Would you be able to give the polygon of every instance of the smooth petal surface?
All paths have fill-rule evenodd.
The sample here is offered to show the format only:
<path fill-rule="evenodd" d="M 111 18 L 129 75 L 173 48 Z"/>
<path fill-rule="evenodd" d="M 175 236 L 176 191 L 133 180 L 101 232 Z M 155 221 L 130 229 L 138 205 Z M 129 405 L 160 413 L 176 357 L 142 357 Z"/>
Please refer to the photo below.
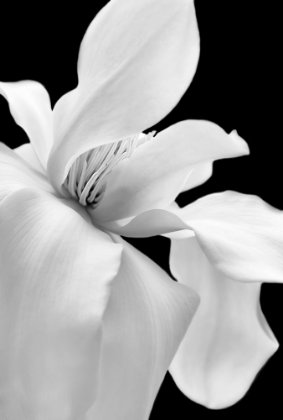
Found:
<path fill-rule="evenodd" d="M 26 81 L 4 83 L 0 81 L 0 92 L 7 100 L 9 104 L 10 110 L 17 124 L 23 128 L 27 134 L 39 160 L 44 169 L 46 167 L 48 156 L 53 143 L 52 124 L 52 113 L 49 95 L 43 86 L 38 82 L 26 80 Z"/>
<path fill-rule="evenodd" d="M 199 307 L 170 367 L 170 372 L 181 391 L 191 399 L 210 408 L 224 408 L 237 402 L 248 390 L 258 371 L 278 348 L 278 344 L 261 311 L 259 300 L 261 283 L 241 283 L 230 279 L 218 271 L 212 266 L 199 246 L 195 238 L 171 241 L 170 267 L 173 274 L 180 282 L 193 288 L 199 293 L 201 300 Z"/>
<path fill-rule="evenodd" d="M 119 268 L 122 246 L 113 242 L 110 237 L 92 226 L 86 213 L 84 218 L 75 210 L 82 211 L 80 206 L 73 202 L 57 199 L 35 188 L 26 188 L 12 194 L 0 204 L 0 337 L 1 347 L 0 370 L 0 418 L 7 420 L 78 420 L 89 408 L 93 403 L 97 394 L 98 379 L 102 340 L 102 319 L 108 300 L 112 281 Z"/>
<path fill-rule="evenodd" d="M 213 160 L 240 156 L 248 154 L 249 150 L 245 141 L 238 136 L 235 137 L 227 134 L 224 130 L 212 122 L 197 120 L 186 120 L 173 125 L 161 132 L 156 136 L 136 149 L 132 157 L 121 162 L 113 171 L 109 178 L 105 195 L 97 208 L 91 212 L 94 219 L 101 221 L 117 220 L 136 215 L 145 211 L 158 208 L 164 208 L 171 204 L 182 190 L 190 172 L 200 165 L 206 164 L 210 165 Z"/>
<path fill-rule="evenodd" d="M 98 228 L 99 226 L 104 230 L 109 231 L 127 237 L 135 237 L 139 238 L 160 235 L 170 238 L 188 238 L 195 235 L 193 231 L 188 226 L 179 216 L 180 209 L 176 202 L 174 202 L 164 209 L 156 209 L 147 211 L 142 213 L 137 216 L 127 218 L 111 222 L 103 222 L 101 225 L 97 224 Z"/>
<path fill-rule="evenodd" d="M 213 163 L 211 162 L 206 162 L 199 165 L 196 165 L 192 171 L 189 175 L 185 183 L 182 188 L 182 192 L 185 191 L 192 189 L 204 183 L 212 176 L 213 170 Z"/>
<path fill-rule="evenodd" d="M 177 215 L 170 211 L 161 209 L 154 209 L 142 213 L 132 218 L 111 222 L 106 222 L 101 224 L 101 228 L 126 237 L 138 237 L 136 238 L 148 237 L 165 234 L 178 231 L 183 232 L 185 230 L 190 232 L 194 235 L 193 231 L 189 229 L 186 223 Z"/>
<path fill-rule="evenodd" d="M 37 187 L 52 194 L 57 195 L 57 193 L 48 182 L 46 177 L 35 169 L 18 155 L 22 153 L 17 153 L 2 143 L 0 143 L 0 202 L 11 193 L 19 189 L 30 187 Z"/>
<path fill-rule="evenodd" d="M 104 337 L 101 370 L 101 381 L 97 401 L 83 420 L 147 420 L 160 385 L 175 353 L 195 312 L 199 301 L 197 294 L 187 287 L 175 282 L 161 269 L 153 262 L 119 237 L 114 237 L 115 241 L 123 244 L 123 254 L 120 270 L 114 282 L 110 299 L 104 318 Z"/>
<path fill-rule="evenodd" d="M 228 277 L 240 281 L 283 282 L 283 212 L 272 207 L 256 196 L 242 194 L 235 192 L 229 191 L 222 193 L 209 195 L 175 212 L 195 233 L 199 243 L 212 265 Z"/>
<path fill-rule="evenodd" d="M 26 144 L 24 144 L 12 150 L 19 156 L 29 165 L 35 170 L 39 172 L 45 176 L 46 177 L 47 175 L 39 161 L 35 152 L 34 149 L 30 143 Z"/>
<path fill-rule="evenodd" d="M 88 150 L 109 142 L 117 141 L 130 135 L 137 134 L 157 123 L 173 109 L 190 84 L 196 69 L 199 55 L 199 37 L 193 0 L 112 0 L 100 12 L 89 26 L 81 45 L 78 68 L 79 84 L 77 88 L 60 99 L 54 109 L 55 122 L 54 131 L 56 140 L 48 165 L 48 173 L 56 189 L 60 189 L 70 167 L 76 157 Z"/>

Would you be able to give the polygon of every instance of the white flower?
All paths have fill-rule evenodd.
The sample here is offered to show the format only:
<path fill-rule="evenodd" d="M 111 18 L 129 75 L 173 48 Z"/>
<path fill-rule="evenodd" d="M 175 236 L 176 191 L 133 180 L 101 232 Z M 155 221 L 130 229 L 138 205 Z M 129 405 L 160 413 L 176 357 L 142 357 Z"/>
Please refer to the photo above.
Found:
<path fill-rule="evenodd" d="M 248 154 L 248 145 L 234 132 L 229 135 L 213 123 L 202 121 L 182 121 L 154 136 L 140 134 L 171 111 L 190 84 L 196 68 L 199 52 L 199 38 L 193 0 L 111 0 L 91 23 L 81 45 L 78 66 L 79 87 L 61 98 L 52 112 L 48 95 L 43 86 L 36 82 L 0 83 L 0 91 L 7 99 L 16 122 L 25 129 L 32 143 L 13 150 L 0 144 L 0 345 L 0 401 L 2 418 L 26 420 L 147 420 L 161 382 L 175 354 L 171 372 L 180 388 L 190 397 L 209 406 L 226 406 L 243 395 L 258 369 L 276 348 L 276 341 L 262 318 L 258 302 L 259 285 L 239 282 L 282 281 L 282 218 L 280 213 L 262 203 L 258 198 L 229 193 L 209 196 L 181 210 L 172 204 L 179 193 L 203 182 L 212 174 L 212 160 Z M 171 258 L 172 270 L 182 284 L 174 282 L 155 264 L 117 235 L 146 237 L 158 234 L 174 235 Z M 198 306 L 198 296 L 191 286 L 200 294 L 202 300 L 191 327 L 187 329 Z M 235 364 L 243 370 L 235 372 Z"/>

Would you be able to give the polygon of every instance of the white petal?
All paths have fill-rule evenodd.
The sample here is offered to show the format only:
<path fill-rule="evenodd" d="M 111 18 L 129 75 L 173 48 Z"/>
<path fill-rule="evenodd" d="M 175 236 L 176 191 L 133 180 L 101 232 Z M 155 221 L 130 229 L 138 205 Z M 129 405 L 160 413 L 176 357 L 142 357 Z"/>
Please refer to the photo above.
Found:
<path fill-rule="evenodd" d="M 97 224 L 97 226 L 101 226 L 101 228 L 126 237 L 139 237 L 139 238 L 159 235 L 177 231 L 185 232 L 190 232 L 194 235 L 193 231 L 189 229 L 186 223 L 178 216 L 167 210 L 158 209 L 154 210 L 150 210 L 142 213 L 135 217 L 129 219 L 123 219 L 127 221 L 123 223 L 119 221 L 101 223 L 101 225 Z"/>
<path fill-rule="evenodd" d="M 123 161 L 114 169 L 108 181 L 106 192 L 98 207 L 92 213 L 93 219 L 101 221 L 107 221 L 121 219 L 138 214 L 151 209 L 164 208 L 174 201 L 177 195 L 181 192 L 189 173 L 197 166 L 204 163 L 209 163 L 213 160 L 240 156 L 250 153 L 245 141 L 239 137 L 232 137 L 213 122 L 188 120 L 173 125 L 158 134 L 149 141 L 137 148 L 131 158 Z"/>
<path fill-rule="evenodd" d="M 213 168 L 212 162 L 207 162 L 195 166 L 193 170 L 190 173 L 185 183 L 182 188 L 182 192 L 185 191 L 192 189 L 204 183 L 212 176 Z"/>
<path fill-rule="evenodd" d="M 30 187 L 36 187 L 56 195 L 57 193 L 48 182 L 46 176 L 34 169 L 28 164 L 15 152 L 0 142 L 0 202 L 11 193 L 19 189 Z"/>
<path fill-rule="evenodd" d="M 24 161 L 34 169 L 42 174 L 46 177 L 46 173 L 43 169 L 36 154 L 35 153 L 34 149 L 31 144 L 24 144 L 12 150 L 17 154 L 17 155 L 21 157 Z"/>
<path fill-rule="evenodd" d="M 260 283 L 242 283 L 231 280 L 215 269 L 209 262 L 194 238 L 182 240 L 172 240 L 170 260 L 170 267 L 174 275 L 180 282 L 193 288 L 199 293 L 201 300 L 199 307 L 170 367 L 170 372 L 181 391 L 191 399 L 210 408 L 224 408 L 237 402 L 246 393 L 257 373 L 270 357 L 278 349 L 278 344 L 261 311 L 259 300 L 260 288 Z"/>
<path fill-rule="evenodd" d="M 168 275 L 149 259 L 117 236 L 114 240 L 123 244 L 123 255 L 120 269 L 113 285 L 111 297 L 105 314 L 103 351 L 101 369 L 101 384 L 98 395 L 97 401 L 84 420 L 148 420 L 153 403 L 161 383 L 174 355 L 197 308 L 198 298 L 196 294 L 188 288 L 173 281 Z"/>
<path fill-rule="evenodd" d="M 76 420 L 82 416 L 94 402 L 97 392 L 102 340 L 102 319 L 111 289 L 111 282 L 117 273 L 119 267 L 122 247 L 118 244 L 114 244 L 110 237 L 92 226 L 85 211 L 85 220 L 78 212 L 82 211 L 80 206 L 75 203 L 57 199 L 34 188 L 25 188 L 10 195 L 0 205 L 0 337 L 1 347 L 0 370 L 0 384 L 1 418 L 25 420 L 37 419 L 68 420 Z"/>
<path fill-rule="evenodd" d="M 74 159 L 85 151 L 105 143 L 115 141 L 141 132 L 155 124 L 168 114 L 176 105 L 188 87 L 195 72 L 199 54 L 199 37 L 193 0 L 116 0 L 108 3 L 91 23 L 82 42 L 79 58 L 78 72 L 79 84 L 77 88 L 60 99 L 54 108 L 56 142 L 48 166 L 48 171 L 53 184 L 56 188 L 60 188 Z"/>
<path fill-rule="evenodd" d="M 272 207 L 256 196 L 246 195 L 230 191 L 228 192 L 209 195 L 181 209 L 177 214 L 195 233 L 199 243 L 211 263 L 220 271 L 228 277 L 241 281 L 283 282 L 283 213 Z"/>
<path fill-rule="evenodd" d="M 0 92 L 7 100 L 9 104 L 10 110 L 17 124 L 25 130 L 30 140 L 38 158 L 43 168 L 46 168 L 48 156 L 52 146 L 53 141 L 52 128 L 52 113 L 49 95 L 43 86 L 38 82 L 26 80 L 26 81 L 7 83 L 0 82 Z"/>

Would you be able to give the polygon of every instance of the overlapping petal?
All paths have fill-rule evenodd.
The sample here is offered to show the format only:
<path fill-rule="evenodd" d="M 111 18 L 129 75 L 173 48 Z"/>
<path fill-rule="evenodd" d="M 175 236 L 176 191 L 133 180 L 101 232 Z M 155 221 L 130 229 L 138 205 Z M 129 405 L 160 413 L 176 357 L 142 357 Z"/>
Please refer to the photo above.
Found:
<path fill-rule="evenodd" d="M 212 265 L 228 277 L 243 282 L 283 282 L 283 212 L 272 207 L 256 196 L 246 195 L 231 191 L 226 192 L 209 195 L 181 209 L 170 206 L 164 209 L 147 211 L 125 221 L 109 222 L 102 224 L 115 232 L 128 237 L 147 237 L 159 234 L 165 234 L 172 237 L 170 232 L 174 232 L 174 237 L 190 237 L 194 233 L 201 247 Z M 184 230 L 181 235 L 175 232 Z"/>
<path fill-rule="evenodd" d="M 141 132 L 155 124 L 169 113 L 175 106 L 188 87 L 195 72 L 199 54 L 199 37 L 193 0 L 112 0 L 103 8 L 90 25 L 82 42 L 78 68 L 79 83 L 77 88 L 60 99 L 54 108 L 54 129 L 56 140 L 48 165 L 49 176 L 56 189 L 60 189 L 69 169 L 75 158 L 85 151 L 106 143 L 115 141 Z"/>
<path fill-rule="evenodd" d="M 49 95 L 43 86 L 38 82 L 26 80 L 28 81 L 14 82 L 7 82 L 9 83 L 0 82 L 0 92 L 7 100 L 9 104 L 10 110 L 17 124 L 25 130 L 30 140 L 38 158 L 43 168 L 46 168 L 48 156 L 52 146 L 53 141 L 52 126 L 52 113 Z"/>
<path fill-rule="evenodd" d="M 92 226 L 86 213 L 81 217 L 82 208 L 73 202 L 58 199 L 35 188 L 26 188 L 15 192 L 2 201 L 0 207 L 0 337 L 1 347 L 0 370 L 0 408 L 1 418 L 28 420 L 48 419 L 57 420 L 78 420 L 92 405 L 97 395 L 102 339 L 102 318 L 109 298 L 111 283 L 119 268 L 122 246 L 114 243 L 109 236 Z"/>
<path fill-rule="evenodd" d="M 176 209 L 169 206 L 180 192 L 204 183 L 212 174 L 212 160 L 248 154 L 248 146 L 234 131 L 230 136 L 214 124 L 201 121 L 184 121 L 169 128 L 137 149 L 130 160 L 123 161 L 111 174 L 103 201 L 90 215 L 74 201 L 58 200 L 44 175 L 48 160 L 48 176 L 55 189 L 63 194 L 62 184 L 74 159 L 86 150 L 136 134 L 158 122 L 175 106 L 191 82 L 198 61 L 199 43 L 193 0 L 112 0 L 98 15 L 88 29 L 81 46 L 78 66 L 79 86 L 60 99 L 55 108 L 54 133 L 49 98 L 44 88 L 36 82 L 0 83 L 0 91 L 7 99 L 16 122 L 27 131 L 37 158 L 28 144 L 14 152 L 0 145 L 0 340 L 1 344 L 0 417 L 25 420 L 134 420 L 147 420 L 159 386 L 181 340 L 185 336 L 171 366 L 171 373 L 182 391 L 196 401 L 213 408 L 221 408 L 232 404 L 244 395 L 256 373 L 277 348 L 277 342 L 265 320 L 259 305 L 260 281 L 282 281 L 283 265 L 283 214 L 254 197 L 231 193 L 208 196 L 183 209 Z M 128 236 L 149 236 L 179 231 L 186 239 L 172 239 L 171 271 L 182 284 L 173 282 L 161 269 L 121 239 L 102 232 L 97 227 Z M 197 295 L 187 286 L 191 286 L 201 295 L 202 301 L 191 327 L 187 330 L 198 304 Z"/>
<path fill-rule="evenodd" d="M 35 170 L 43 174 L 46 179 L 47 175 L 46 172 L 43 168 L 39 161 L 35 152 L 34 149 L 30 143 L 26 143 L 12 150 L 19 156 L 29 165 Z"/>
<path fill-rule="evenodd" d="M 136 149 L 130 159 L 125 159 L 115 168 L 109 178 L 105 194 L 99 206 L 91 214 L 95 220 L 106 221 L 121 219 L 139 214 L 147 210 L 167 207 L 182 190 L 190 172 L 194 170 L 199 170 L 199 166 L 210 165 L 213 160 L 240 156 L 250 153 L 245 141 L 235 134 L 229 135 L 221 128 L 212 122 L 197 120 L 186 120 L 173 125 L 161 132 L 156 136 Z"/>
<path fill-rule="evenodd" d="M 231 191 L 209 195 L 181 209 L 178 215 L 195 233 L 199 243 L 212 265 L 228 277 L 240 281 L 283 282 L 283 212 L 272 207 L 256 196 L 246 195 Z"/>
<path fill-rule="evenodd" d="M 105 222 L 100 225 L 96 224 L 97 226 L 117 234 L 127 237 L 137 237 L 135 238 L 149 237 L 166 234 L 171 234 L 173 232 L 186 230 L 187 233 L 189 229 L 187 225 L 178 215 L 167 209 L 154 209 L 142 213 L 137 216 L 131 218 L 109 222 Z M 189 231 L 194 234 L 192 230 Z"/>
<path fill-rule="evenodd" d="M 210 408 L 223 408 L 233 404 L 243 397 L 254 379 L 258 371 L 278 348 L 278 344 L 261 311 L 259 300 L 261 283 L 242 283 L 232 280 L 213 267 L 199 246 L 195 238 L 180 240 L 175 238 L 171 243 L 170 266 L 173 275 L 183 284 L 190 286 L 199 293 L 201 300 L 199 307 L 170 367 L 170 371 L 181 391 L 191 399 Z"/>
<path fill-rule="evenodd" d="M 205 162 L 194 167 L 192 171 L 189 175 L 185 183 L 182 188 L 182 192 L 185 191 L 192 189 L 204 183 L 212 176 L 213 168 L 213 163 L 211 162 Z"/>
<path fill-rule="evenodd" d="M 57 193 L 48 182 L 46 176 L 39 172 L 19 156 L 21 152 L 18 154 L 2 143 L 0 143 L 0 202 L 9 194 L 17 190 L 28 187 L 36 187 L 53 194 L 57 196 Z"/>
<path fill-rule="evenodd" d="M 123 243 L 123 253 L 121 267 L 114 282 L 110 299 L 104 318 L 104 336 L 100 388 L 98 394 L 97 401 L 87 414 L 84 420 L 147 420 L 160 385 L 182 338 L 194 314 L 198 304 L 198 296 L 191 289 L 175 282 L 153 262 L 119 237 L 114 237 L 115 242 Z"/>

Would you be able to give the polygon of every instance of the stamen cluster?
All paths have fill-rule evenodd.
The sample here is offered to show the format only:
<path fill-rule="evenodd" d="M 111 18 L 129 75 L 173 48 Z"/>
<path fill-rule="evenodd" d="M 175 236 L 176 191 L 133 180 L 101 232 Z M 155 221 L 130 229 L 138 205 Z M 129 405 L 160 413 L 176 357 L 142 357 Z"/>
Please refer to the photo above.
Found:
<path fill-rule="evenodd" d="M 97 207 L 105 192 L 107 180 L 112 170 L 124 159 L 130 157 L 137 146 L 141 143 L 139 140 L 139 135 L 135 135 L 117 142 L 100 146 L 84 153 L 75 160 L 70 169 L 64 184 L 65 187 L 74 198 L 78 199 L 83 206 L 91 205 L 93 208 Z"/>

